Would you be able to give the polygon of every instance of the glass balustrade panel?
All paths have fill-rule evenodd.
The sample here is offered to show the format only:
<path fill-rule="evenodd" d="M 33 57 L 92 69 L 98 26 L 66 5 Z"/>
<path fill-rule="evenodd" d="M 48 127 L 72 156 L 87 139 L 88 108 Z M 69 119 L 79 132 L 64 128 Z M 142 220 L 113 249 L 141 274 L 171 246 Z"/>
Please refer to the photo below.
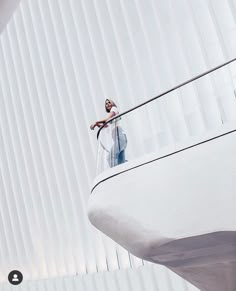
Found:
<path fill-rule="evenodd" d="M 193 137 L 199 137 L 199 142 L 206 132 L 220 128 L 229 122 L 236 121 L 236 61 L 232 63 L 184 85 L 131 111 L 113 120 L 107 124 L 100 130 L 98 138 L 98 148 L 97 175 L 106 170 L 137 159 L 153 153 L 158 153 L 169 146 L 170 150 L 177 143 L 185 142 Z"/>

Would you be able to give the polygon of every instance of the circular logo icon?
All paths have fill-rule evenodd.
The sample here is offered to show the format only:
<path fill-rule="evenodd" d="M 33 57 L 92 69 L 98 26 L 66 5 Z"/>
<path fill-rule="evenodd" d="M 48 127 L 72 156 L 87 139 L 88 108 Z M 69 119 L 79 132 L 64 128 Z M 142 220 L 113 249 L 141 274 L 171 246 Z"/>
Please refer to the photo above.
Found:
<path fill-rule="evenodd" d="M 20 284 L 23 280 L 23 276 L 21 272 L 17 270 L 14 270 L 10 272 L 8 276 L 8 279 L 9 283 L 13 284 L 11 285 L 16 285 Z"/>

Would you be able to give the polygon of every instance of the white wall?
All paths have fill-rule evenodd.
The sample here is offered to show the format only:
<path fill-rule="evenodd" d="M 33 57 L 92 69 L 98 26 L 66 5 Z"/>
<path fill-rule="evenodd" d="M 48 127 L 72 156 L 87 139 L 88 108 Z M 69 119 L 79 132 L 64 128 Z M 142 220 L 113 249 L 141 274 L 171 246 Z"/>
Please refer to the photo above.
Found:
<path fill-rule="evenodd" d="M 86 206 L 95 171 L 97 144 L 95 134 L 89 130 L 89 125 L 95 120 L 104 115 L 104 98 L 113 97 L 122 111 L 140 102 L 156 95 L 171 86 L 222 62 L 235 54 L 235 1 L 192 1 L 180 0 L 177 5 L 174 0 L 156 0 L 108 1 L 82 0 L 56 1 L 24 0 L 1 35 L 0 44 L 0 200 L 0 255 L 0 281 L 5 282 L 9 270 L 17 268 L 23 271 L 25 278 L 30 280 L 86 273 L 138 266 L 143 265 L 142 261 L 132 256 L 105 236 L 94 230 L 87 219 Z"/>
<path fill-rule="evenodd" d="M 0 33 L 2 32 L 13 13 L 17 7 L 20 0 L 1 0 L 0 5 Z"/>

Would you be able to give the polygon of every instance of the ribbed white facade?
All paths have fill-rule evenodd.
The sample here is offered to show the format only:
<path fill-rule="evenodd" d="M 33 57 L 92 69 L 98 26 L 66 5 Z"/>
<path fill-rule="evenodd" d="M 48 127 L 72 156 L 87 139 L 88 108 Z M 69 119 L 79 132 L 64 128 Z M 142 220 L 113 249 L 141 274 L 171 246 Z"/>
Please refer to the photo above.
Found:
<path fill-rule="evenodd" d="M 111 272 L 100 272 L 92 274 L 73 276 L 60 277 L 53 279 L 26 281 L 17 286 L 12 286 L 8 283 L 3 283 L 0 290 L 8 291 L 12 291 L 16 289 L 22 291 L 40 290 L 55 291 L 65 291 L 63 290 L 73 291 L 116 291 L 173 291 L 177 290 L 184 291 L 188 290 L 197 291 L 197 288 L 192 287 L 179 277 L 163 267 L 152 265 L 148 265 L 144 267 L 139 267 L 136 269 L 124 269 Z"/>
<path fill-rule="evenodd" d="M 236 2 L 232 0 L 224 1 L 151 0 L 111 1 L 80 0 L 56 1 L 23 0 L 2 34 L 0 41 L 0 256 L 0 280 L 3 290 L 12 290 L 6 281 L 8 273 L 13 269 L 21 269 L 25 280 L 48 280 L 61 277 L 131 268 L 141 267 L 143 271 L 142 276 L 151 276 L 143 261 L 133 256 L 97 231 L 89 223 L 86 210 L 90 187 L 95 176 L 97 144 L 95 133 L 89 131 L 89 125 L 100 117 L 104 116 L 104 100 L 111 96 L 118 104 L 121 112 L 160 93 L 165 90 L 229 59 L 235 57 L 236 47 Z M 184 109 L 190 113 L 197 113 L 200 107 L 205 109 L 217 107 L 213 114 L 219 114 L 219 123 L 221 118 L 218 99 L 209 95 L 204 99 L 193 98 L 191 105 L 187 98 L 177 97 L 172 107 L 168 107 L 168 116 L 179 118 L 176 107 L 182 115 Z M 235 99 L 232 91 L 223 105 L 230 113 L 226 116 L 232 116 Z M 47 287 L 43 281 L 37 290 L 76 290 L 73 284 L 69 287 Z M 157 290 L 134 287 L 128 281 L 119 290 Z M 236 86 L 236 74 L 233 66 L 227 81 Z M 107 290 L 102 287 L 89 287 L 83 290 Z M 183 290 L 182 282 L 177 289 L 173 286 L 166 290 Z M 19 290 L 30 290 L 26 282 Z M 217 90 L 217 83 L 211 82 L 213 90 Z M 114 286 L 119 280 L 118 274 Z"/>

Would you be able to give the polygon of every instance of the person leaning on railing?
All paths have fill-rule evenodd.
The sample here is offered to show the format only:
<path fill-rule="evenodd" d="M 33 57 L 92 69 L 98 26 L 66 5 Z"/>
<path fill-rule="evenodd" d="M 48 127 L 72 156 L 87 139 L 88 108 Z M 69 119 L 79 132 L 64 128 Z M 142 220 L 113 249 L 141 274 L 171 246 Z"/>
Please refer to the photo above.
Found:
<path fill-rule="evenodd" d="M 109 153 L 108 158 L 108 162 L 111 168 L 112 167 L 121 164 L 125 162 L 125 151 L 127 144 L 127 140 L 126 135 L 120 125 L 120 118 L 116 119 L 114 119 L 109 123 L 104 127 L 106 127 L 111 126 L 112 145 L 110 149 L 108 151 Z M 89 127 L 92 131 L 96 126 L 100 127 L 114 116 L 119 114 L 117 107 L 114 101 L 110 99 L 106 99 L 105 102 L 105 109 L 108 114 L 109 112 L 109 115 L 105 118 L 97 121 Z"/>

